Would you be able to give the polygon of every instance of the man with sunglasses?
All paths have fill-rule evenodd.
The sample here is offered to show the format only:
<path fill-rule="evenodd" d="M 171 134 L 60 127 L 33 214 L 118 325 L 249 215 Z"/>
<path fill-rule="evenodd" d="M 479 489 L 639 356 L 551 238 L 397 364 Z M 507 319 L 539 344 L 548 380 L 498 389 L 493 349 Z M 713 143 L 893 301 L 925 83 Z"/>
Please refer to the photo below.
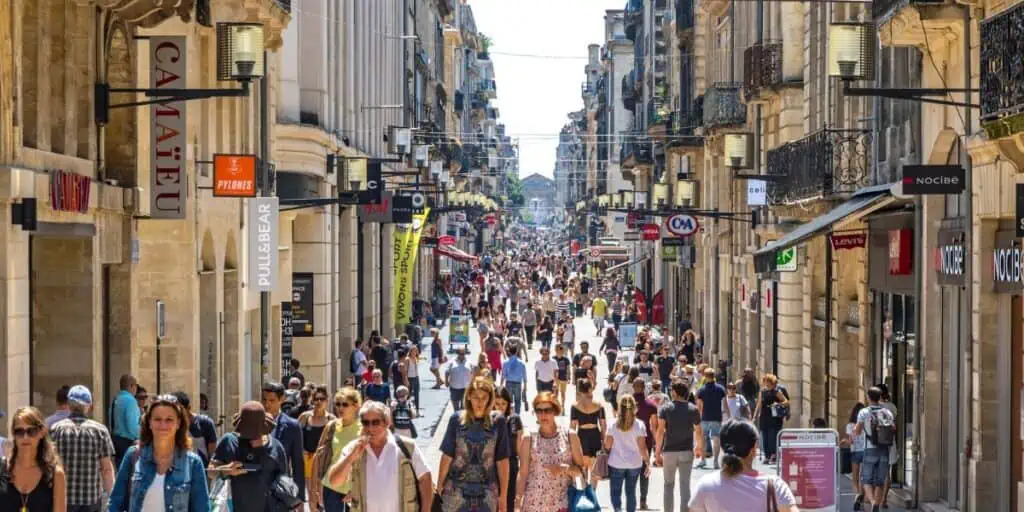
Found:
<path fill-rule="evenodd" d="M 416 443 L 410 439 L 394 435 L 390 430 L 391 420 L 390 409 L 384 404 L 371 401 L 363 404 L 359 412 L 362 435 L 342 448 L 340 460 L 328 470 L 327 477 L 333 486 L 347 482 L 351 483 L 350 497 L 354 507 L 361 511 L 384 512 L 430 512 L 433 501 L 433 483 L 430 471 Z"/>

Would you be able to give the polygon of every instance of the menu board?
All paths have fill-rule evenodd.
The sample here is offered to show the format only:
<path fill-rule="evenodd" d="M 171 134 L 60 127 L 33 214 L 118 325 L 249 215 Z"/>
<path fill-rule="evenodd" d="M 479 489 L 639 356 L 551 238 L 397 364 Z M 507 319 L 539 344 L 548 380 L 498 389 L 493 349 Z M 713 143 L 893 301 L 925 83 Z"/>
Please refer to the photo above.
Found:
<path fill-rule="evenodd" d="M 788 484 L 796 500 L 796 504 L 802 512 L 839 512 L 838 452 L 837 448 L 839 439 L 837 431 L 826 429 L 785 429 L 779 435 L 778 449 L 780 462 L 778 467 L 780 475 Z"/>

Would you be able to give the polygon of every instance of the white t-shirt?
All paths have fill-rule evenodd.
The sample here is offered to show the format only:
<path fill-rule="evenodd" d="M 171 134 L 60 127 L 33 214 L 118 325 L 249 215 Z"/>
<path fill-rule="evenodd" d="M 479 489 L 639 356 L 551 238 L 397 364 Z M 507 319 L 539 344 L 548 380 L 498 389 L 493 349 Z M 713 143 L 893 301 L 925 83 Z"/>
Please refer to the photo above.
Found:
<path fill-rule="evenodd" d="M 557 367 L 557 362 L 553 359 L 549 359 L 545 361 L 542 359 L 535 361 L 535 369 L 538 381 L 549 382 L 554 380 Z"/>
<path fill-rule="evenodd" d="M 851 442 L 851 452 L 859 452 L 864 451 L 866 439 L 865 432 L 858 435 L 854 433 L 856 423 L 848 423 L 846 426 L 846 433 Z"/>
<path fill-rule="evenodd" d="M 353 356 L 356 368 L 356 375 L 362 375 L 368 370 L 367 363 L 367 357 L 361 350 L 354 352 Z"/>
<path fill-rule="evenodd" d="M 773 479 L 777 505 L 782 506 L 796 505 L 796 501 L 790 488 L 780 477 L 773 475 L 754 475 L 742 474 L 731 477 L 723 477 L 719 470 L 705 475 L 699 481 L 688 504 L 690 512 L 732 512 L 736 511 L 757 512 L 767 511 L 766 497 L 768 480 Z"/>
<path fill-rule="evenodd" d="M 460 296 L 456 296 L 451 299 L 452 309 L 455 311 L 461 311 L 462 307 L 463 300 Z"/>
<path fill-rule="evenodd" d="M 387 443 L 382 450 L 379 457 L 375 454 L 373 449 L 368 446 L 365 452 L 365 473 L 367 483 L 372 482 L 372 491 L 365 496 L 363 509 L 378 512 L 401 512 L 399 501 L 400 492 L 399 475 L 400 462 L 405 456 L 396 443 L 394 436 L 389 435 Z M 415 446 L 410 455 L 411 463 L 417 480 L 429 471 L 419 448 Z M 340 456 L 342 460 L 354 451 L 357 441 L 349 442 L 342 451 Z"/>
<path fill-rule="evenodd" d="M 165 512 L 164 486 L 165 474 L 161 474 L 157 473 L 145 494 L 141 510 L 143 512 Z"/>
<path fill-rule="evenodd" d="M 744 409 L 748 403 L 744 396 L 737 393 L 736 396 L 726 398 L 729 410 L 730 418 L 743 418 Z"/>
<path fill-rule="evenodd" d="M 635 419 L 632 428 L 625 432 L 621 431 L 614 420 L 609 421 L 608 433 L 613 439 L 613 445 L 608 460 L 608 466 L 620 469 L 637 469 L 643 467 L 643 458 L 640 452 L 637 439 L 646 437 L 646 428 L 642 422 Z"/>

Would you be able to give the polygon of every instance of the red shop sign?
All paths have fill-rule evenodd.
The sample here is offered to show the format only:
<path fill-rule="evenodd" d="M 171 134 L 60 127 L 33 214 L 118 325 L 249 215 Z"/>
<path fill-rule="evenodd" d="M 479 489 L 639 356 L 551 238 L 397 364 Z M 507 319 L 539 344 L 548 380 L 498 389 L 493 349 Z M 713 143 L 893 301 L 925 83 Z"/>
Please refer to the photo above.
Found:
<path fill-rule="evenodd" d="M 449 235 L 444 235 L 438 238 L 438 245 L 456 245 L 456 237 Z"/>
<path fill-rule="evenodd" d="M 912 229 L 889 230 L 889 252 L 888 257 L 889 275 L 907 275 L 912 273 L 913 262 L 912 245 Z"/>
<path fill-rule="evenodd" d="M 89 207 L 91 187 L 91 181 L 89 177 L 61 170 L 55 170 L 50 172 L 50 193 L 51 209 L 58 211 L 65 211 L 81 213 L 87 213 Z"/>
<path fill-rule="evenodd" d="M 830 240 L 833 250 L 838 250 L 860 248 L 865 247 L 866 243 L 866 233 L 855 233 L 857 234 L 835 235 L 837 234 L 830 235 Z"/>
<path fill-rule="evenodd" d="M 661 234 L 661 228 L 659 224 L 644 224 L 642 228 L 642 234 L 643 240 L 648 241 L 655 241 L 659 239 Z"/>

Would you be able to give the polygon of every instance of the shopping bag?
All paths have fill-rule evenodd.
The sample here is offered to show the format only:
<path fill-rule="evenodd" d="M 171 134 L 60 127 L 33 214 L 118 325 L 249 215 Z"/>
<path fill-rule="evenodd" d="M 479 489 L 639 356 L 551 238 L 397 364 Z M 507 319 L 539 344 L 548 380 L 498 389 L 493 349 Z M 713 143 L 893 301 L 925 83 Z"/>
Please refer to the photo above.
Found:
<path fill-rule="evenodd" d="M 602 450 L 597 453 L 593 467 L 592 473 L 597 479 L 602 480 L 608 478 L 609 473 L 608 464 L 608 452 Z"/>
<path fill-rule="evenodd" d="M 569 508 L 569 512 L 600 512 L 601 508 L 594 488 L 590 485 L 585 486 L 583 489 L 579 489 L 575 483 L 568 488 Z"/>
<path fill-rule="evenodd" d="M 233 512 L 230 478 L 221 477 L 215 481 L 209 495 L 210 497 L 209 508 L 210 512 Z"/>

